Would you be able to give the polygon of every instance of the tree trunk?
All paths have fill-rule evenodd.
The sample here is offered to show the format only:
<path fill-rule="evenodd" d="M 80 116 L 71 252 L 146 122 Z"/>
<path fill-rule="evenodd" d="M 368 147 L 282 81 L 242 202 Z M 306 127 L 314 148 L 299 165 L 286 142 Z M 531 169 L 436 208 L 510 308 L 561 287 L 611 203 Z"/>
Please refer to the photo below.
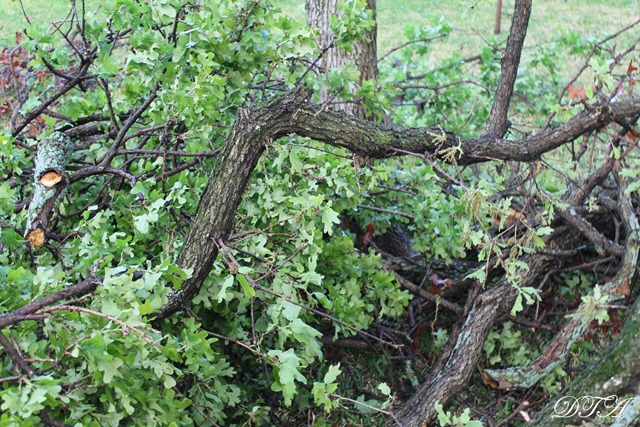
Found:
<path fill-rule="evenodd" d="M 501 30 L 501 25 L 502 5 L 502 0 L 498 0 L 497 2 L 496 11 L 494 34 L 500 34 Z"/>
<path fill-rule="evenodd" d="M 360 74 L 360 83 L 365 80 L 377 79 L 377 28 L 375 24 L 370 30 L 365 32 L 365 39 L 353 43 L 351 52 L 342 51 L 335 47 L 329 48 L 324 54 L 320 62 L 322 70 L 343 69 L 348 62 L 353 61 Z M 335 36 L 330 27 L 330 17 L 339 12 L 337 6 L 340 0 L 306 0 L 307 22 L 309 26 L 317 28 L 319 48 L 323 49 L 332 45 Z M 330 107 L 336 111 L 344 111 L 357 117 L 366 119 L 367 115 L 361 105 L 354 103 L 337 102 Z M 367 0 L 367 8 L 373 12 L 373 21 L 376 17 L 376 0 Z M 324 93 L 322 102 L 330 102 L 329 94 Z"/>

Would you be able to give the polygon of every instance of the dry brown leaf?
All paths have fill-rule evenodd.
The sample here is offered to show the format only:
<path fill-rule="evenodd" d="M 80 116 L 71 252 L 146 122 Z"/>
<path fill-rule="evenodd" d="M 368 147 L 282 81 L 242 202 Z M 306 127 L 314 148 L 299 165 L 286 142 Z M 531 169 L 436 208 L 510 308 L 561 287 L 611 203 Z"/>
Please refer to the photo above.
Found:
<path fill-rule="evenodd" d="M 630 291 L 629 282 L 628 280 L 625 280 L 617 287 L 615 292 L 620 295 L 622 295 L 626 297 L 630 295 Z"/>
<path fill-rule="evenodd" d="M 569 99 L 572 99 L 577 98 L 577 101 L 582 101 L 587 99 L 587 96 L 584 88 L 582 87 L 577 87 L 572 84 L 568 84 L 570 85 L 567 87 L 568 95 Z"/>
<path fill-rule="evenodd" d="M 514 386 L 510 383 L 502 379 L 494 379 L 490 374 L 483 370 L 479 370 L 483 379 L 484 383 L 493 389 L 509 389 Z"/>
<path fill-rule="evenodd" d="M 370 223 L 366 225 L 365 229 L 365 233 L 362 237 L 362 242 L 365 247 L 370 244 L 373 239 L 373 236 L 375 232 L 375 225 L 374 223 Z"/>

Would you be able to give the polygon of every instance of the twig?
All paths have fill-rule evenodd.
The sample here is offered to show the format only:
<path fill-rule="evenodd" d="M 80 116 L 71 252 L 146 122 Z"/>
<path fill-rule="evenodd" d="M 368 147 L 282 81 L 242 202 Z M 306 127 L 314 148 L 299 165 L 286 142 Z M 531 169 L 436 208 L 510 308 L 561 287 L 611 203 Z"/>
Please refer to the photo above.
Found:
<path fill-rule="evenodd" d="M 529 402 L 525 400 L 525 401 L 521 402 L 517 408 L 508 416 L 501 421 L 496 427 L 500 427 L 507 426 L 511 425 L 511 421 L 519 415 L 521 411 L 529 406 Z"/>
<path fill-rule="evenodd" d="M 330 393 L 330 397 L 331 396 L 340 400 L 343 400 L 368 409 L 387 415 L 392 417 L 396 422 L 398 426 L 402 427 L 402 426 L 389 410 L 387 411 L 367 404 L 356 400 L 333 393 Z"/>
<path fill-rule="evenodd" d="M 45 424 L 54 427 L 72 427 L 72 426 L 63 422 L 58 421 L 51 418 L 46 411 L 47 410 L 41 410 L 38 415 L 41 421 Z"/>
<path fill-rule="evenodd" d="M 59 98 L 78 84 L 88 76 L 85 75 L 90 65 L 90 61 L 82 64 L 76 77 L 69 81 L 68 81 L 49 98 L 41 103 L 40 105 L 29 112 L 24 118 L 21 123 L 16 126 L 12 131 L 12 136 L 16 137 L 29 123 L 43 112 Z"/>
<path fill-rule="evenodd" d="M 139 329 L 144 329 L 151 332 L 160 334 L 159 332 L 147 326 L 139 325 L 141 326 L 132 326 L 112 316 L 82 307 L 66 305 L 59 305 L 51 307 L 45 308 L 39 311 L 40 314 L 50 313 L 56 311 L 73 311 L 86 313 L 109 320 L 122 326 L 123 330 L 123 335 L 127 336 L 129 328 L 137 334 L 146 342 L 155 348 L 156 348 L 156 340 L 147 333 Z"/>
<path fill-rule="evenodd" d="M 115 138 L 112 146 L 109 151 L 105 154 L 100 163 L 103 166 L 107 166 L 115 156 L 119 147 L 124 141 L 127 132 L 157 97 L 157 93 L 161 85 L 157 82 L 156 84 L 149 94 L 147 98 L 128 118 L 122 125 Z"/>
<path fill-rule="evenodd" d="M 258 280 L 262 280 L 267 277 L 271 276 L 273 274 L 285 265 L 292 259 L 297 255 L 308 247 L 308 244 L 304 244 L 280 264 L 269 269 L 268 271 L 258 278 Z"/>
<path fill-rule="evenodd" d="M 126 179 L 130 181 L 132 187 L 136 185 L 137 180 L 136 176 L 125 171 L 119 168 L 115 168 L 107 166 L 98 166 L 88 166 L 81 169 L 77 171 L 69 177 L 70 182 L 74 182 L 85 178 L 91 176 L 102 174 L 110 174 L 119 176 Z"/>
<path fill-rule="evenodd" d="M 215 157 L 220 153 L 221 149 L 219 148 L 209 152 L 190 152 L 174 150 L 143 149 L 125 149 L 117 150 L 116 153 L 118 155 L 131 154 L 154 155 L 154 156 L 159 155 L 177 156 L 190 157 Z"/>
<path fill-rule="evenodd" d="M 266 264 L 267 262 L 265 259 L 257 255 L 237 247 L 231 243 L 227 243 L 228 246 L 232 249 L 238 252 L 251 257 L 252 258 L 261 263 Z"/>
<path fill-rule="evenodd" d="M 403 217 L 407 218 L 411 220 L 414 220 L 414 216 L 406 213 L 389 210 L 372 206 L 364 205 L 359 205 L 361 204 L 357 205 L 358 208 L 370 210 L 381 213 L 385 213 L 389 214 Z"/>
<path fill-rule="evenodd" d="M 246 274 L 242 275 L 250 282 L 254 289 L 260 290 L 266 293 L 280 298 L 311 312 L 341 325 L 357 333 L 368 337 L 395 349 L 399 349 L 404 346 L 401 344 L 395 344 L 381 339 L 360 329 L 350 325 L 328 314 L 296 301 L 291 298 L 291 297 L 283 295 L 264 287 L 256 282 L 253 278 Z M 228 258 L 231 264 L 238 270 L 241 266 L 235 259 L 223 241 L 219 239 L 216 242 L 222 251 Z"/>
<path fill-rule="evenodd" d="M 204 418 L 212 425 L 215 427 L 220 427 L 219 424 L 218 424 L 215 422 L 208 416 L 200 410 L 198 405 L 192 404 L 192 407 Z"/>
<path fill-rule="evenodd" d="M 28 16 L 26 12 L 24 7 L 23 0 L 21 0 L 19 1 L 21 8 L 22 12 L 24 17 L 30 26 L 32 24 L 29 17 Z"/>
<path fill-rule="evenodd" d="M 13 362 L 14 370 L 19 373 L 21 371 L 27 374 L 28 377 L 32 377 L 35 373 L 33 371 L 20 354 L 18 350 L 14 347 L 6 336 L 0 330 L 0 343 Z"/>
<path fill-rule="evenodd" d="M 212 336 L 223 340 L 232 342 L 240 346 L 261 357 L 264 357 L 264 355 L 250 346 L 246 344 L 239 340 L 226 336 L 222 335 L 206 330 L 207 333 Z"/>
<path fill-rule="evenodd" d="M 0 378 L 0 385 L 4 384 L 5 383 L 19 383 L 24 381 L 24 377 L 20 375 L 15 375 L 17 376 L 4 377 Z"/>
<path fill-rule="evenodd" d="M 439 296 L 434 295 L 426 291 L 419 286 L 413 283 L 396 272 L 388 268 L 387 270 L 394 273 L 396 278 L 401 285 L 413 293 L 421 297 L 438 305 L 441 305 L 459 315 L 462 315 L 464 312 L 464 308 Z"/>
<path fill-rule="evenodd" d="M 175 168 L 156 175 L 153 179 L 156 181 L 162 181 L 191 167 L 196 165 L 200 163 L 200 158 L 196 158 Z"/>
<path fill-rule="evenodd" d="M 316 65 L 325 54 L 325 53 L 333 47 L 335 42 L 335 37 L 328 45 L 323 48 L 323 49 L 316 58 L 309 66 L 299 78 L 297 78 L 296 82 L 296 86 L 298 86 L 306 76 L 311 69 Z"/>
<path fill-rule="evenodd" d="M 408 41 L 399 46 L 393 48 L 388 51 L 388 52 L 378 59 L 378 63 L 385 59 L 386 57 L 399 50 L 402 49 L 407 46 L 412 44 L 424 42 L 428 42 L 436 39 L 445 37 L 447 35 L 443 34 L 438 34 L 438 35 L 430 37 L 417 39 Z"/>

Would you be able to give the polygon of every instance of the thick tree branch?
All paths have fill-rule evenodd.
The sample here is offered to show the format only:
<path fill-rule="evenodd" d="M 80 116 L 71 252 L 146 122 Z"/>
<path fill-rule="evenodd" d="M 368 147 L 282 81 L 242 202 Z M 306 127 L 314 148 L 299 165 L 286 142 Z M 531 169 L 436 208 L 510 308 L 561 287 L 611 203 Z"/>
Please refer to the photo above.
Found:
<path fill-rule="evenodd" d="M 262 108 L 254 110 L 239 110 L 234 127 L 200 201 L 195 218 L 177 262 L 180 267 L 191 269 L 191 277 L 184 282 L 180 290 L 171 297 L 169 303 L 158 312 L 157 318 L 162 319 L 183 308 L 198 290 L 209 273 L 218 254 L 217 240 L 227 240 L 233 224 L 237 207 L 242 199 L 250 175 L 264 150 L 265 144 L 290 133 L 290 124 L 299 107 L 306 104 L 309 93 L 305 91 L 297 91 L 289 96 L 273 101 Z"/>
<path fill-rule="evenodd" d="M 439 127 L 409 128 L 388 127 L 364 121 L 339 113 L 327 110 L 306 101 L 299 106 L 287 127 L 288 132 L 311 138 L 331 145 L 343 147 L 361 156 L 375 158 L 382 158 L 405 154 L 400 151 L 435 155 L 445 160 L 454 161 L 460 164 L 471 164 L 494 160 L 534 161 L 539 159 L 541 155 L 571 141 L 585 133 L 599 128 L 621 117 L 626 117 L 640 113 L 640 100 L 613 104 L 609 107 L 597 107 L 592 110 L 581 112 L 563 124 L 522 140 L 514 141 L 488 136 L 463 141 L 456 135 Z"/>
<path fill-rule="evenodd" d="M 502 65 L 500 77 L 491 112 L 487 121 L 486 134 L 498 137 L 503 137 L 508 129 L 509 123 L 507 117 L 508 111 L 519 66 L 522 49 L 528 26 L 529 19 L 531 14 L 532 0 L 516 0 L 514 10 L 510 32 L 502 61 Z"/>
<path fill-rule="evenodd" d="M 456 135 L 438 127 L 410 128 L 389 127 L 358 119 L 340 112 L 328 110 L 310 101 L 311 93 L 308 89 L 299 88 L 258 108 L 240 111 L 219 162 L 212 174 L 199 206 L 193 225 L 177 261 L 180 267 L 192 270 L 192 274 L 156 316 L 163 318 L 182 308 L 198 290 L 209 272 L 218 253 L 214 241 L 227 238 L 233 225 L 236 209 L 240 202 L 249 177 L 267 144 L 293 133 L 335 146 L 343 147 L 363 157 L 382 158 L 410 153 L 427 154 L 460 164 L 472 164 L 493 159 L 531 161 L 539 159 L 542 154 L 615 120 L 640 113 L 640 99 L 624 102 L 581 112 L 560 126 L 546 130 L 525 140 L 511 141 L 489 136 L 463 141 Z"/>
<path fill-rule="evenodd" d="M 589 309 L 588 304 L 583 302 L 579 309 L 541 354 L 529 366 L 511 368 L 500 370 L 486 370 L 483 375 L 486 383 L 489 379 L 496 382 L 496 388 L 507 389 L 513 387 L 531 387 L 551 371 L 566 358 L 574 342 L 581 338 L 594 318 L 595 312 Z M 638 220 L 633 212 L 631 203 L 624 193 L 625 186 L 621 186 L 620 196 L 621 212 L 628 235 L 621 267 L 615 277 L 601 286 L 601 295 L 607 296 L 609 303 L 629 295 L 629 285 L 635 274 L 640 244 Z"/>
<path fill-rule="evenodd" d="M 56 207 L 58 200 L 69 184 L 69 180 L 65 170 L 68 159 L 72 149 L 71 142 L 67 136 L 58 132 L 54 132 L 39 143 L 34 172 L 34 194 L 29 205 L 26 228 L 24 234 L 29 246 L 36 248 L 42 247 L 45 243 L 45 234 L 48 229 L 48 225 L 52 210 Z"/>

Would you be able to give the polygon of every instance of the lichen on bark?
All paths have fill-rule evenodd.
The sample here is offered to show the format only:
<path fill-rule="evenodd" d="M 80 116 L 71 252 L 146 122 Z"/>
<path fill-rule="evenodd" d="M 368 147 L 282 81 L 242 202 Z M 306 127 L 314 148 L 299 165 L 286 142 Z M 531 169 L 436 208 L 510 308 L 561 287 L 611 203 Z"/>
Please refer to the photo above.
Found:
<path fill-rule="evenodd" d="M 27 212 L 27 222 L 24 235 L 29 246 L 33 248 L 38 248 L 43 246 L 45 242 L 45 235 L 50 215 L 58 200 L 68 186 L 69 181 L 65 171 L 68 158 L 72 150 L 72 145 L 68 136 L 59 132 L 55 132 L 40 141 L 34 169 L 34 193 Z"/>

